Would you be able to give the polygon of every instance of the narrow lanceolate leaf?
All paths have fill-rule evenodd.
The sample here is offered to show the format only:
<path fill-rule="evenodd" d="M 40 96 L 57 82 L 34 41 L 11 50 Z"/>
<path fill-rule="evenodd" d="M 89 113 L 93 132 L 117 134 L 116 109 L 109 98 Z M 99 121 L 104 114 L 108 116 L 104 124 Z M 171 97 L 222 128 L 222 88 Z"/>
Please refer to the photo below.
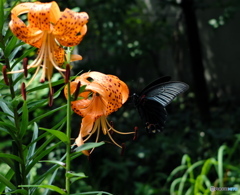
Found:
<path fill-rule="evenodd" d="M 48 112 L 37 117 L 31 121 L 30 120 L 29 125 L 41 119 L 54 113 L 66 107 L 66 105 L 64 105 Z"/>
<path fill-rule="evenodd" d="M 75 149 L 73 149 L 73 153 L 71 155 L 71 160 L 72 160 L 83 154 L 82 151 L 86 150 L 90 150 L 90 149 L 98 147 L 104 144 L 104 142 L 94 143 L 88 142 L 90 143 L 86 143 L 80 146 Z"/>
<path fill-rule="evenodd" d="M 32 157 L 35 152 L 37 142 L 34 140 L 37 140 L 38 136 L 38 127 L 36 123 L 34 123 L 33 134 L 30 146 L 29 147 L 28 153 L 27 154 L 27 158 L 28 160 Z"/>
<path fill-rule="evenodd" d="M 14 118 L 13 120 L 14 114 L 13 113 L 6 104 L 5 102 L 1 101 L 0 102 L 0 107 L 1 107 L 3 111 L 9 115 L 9 117 L 8 117 L 10 121 L 14 122 Z"/>
<path fill-rule="evenodd" d="M 15 190 L 16 189 L 15 185 L 14 185 L 6 178 L 2 175 L 0 173 L 0 183 L 3 183 L 4 184 L 12 190 Z"/>
<path fill-rule="evenodd" d="M 23 189 L 19 189 L 12 191 L 6 193 L 9 194 L 17 194 L 28 195 L 28 191 Z"/>
<path fill-rule="evenodd" d="M 114 195 L 112 194 L 107 192 L 101 191 L 94 191 L 90 192 L 85 192 L 70 194 L 71 195 Z"/>
<path fill-rule="evenodd" d="M 22 119 L 20 129 L 20 138 L 21 138 L 25 135 L 28 125 L 29 118 L 27 117 L 29 116 L 28 112 L 29 114 L 28 110 L 27 103 L 25 100 L 22 107 L 23 111 L 22 112 Z"/>
<path fill-rule="evenodd" d="M 6 173 L 4 177 L 5 177 L 9 182 L 15 173 L 13 170 L 14 169 L 9 169 L 7 173 Z M 6 185 L 4 183 L 0 182 L 0 194 L 2 194 L 6 187 Z"/>
<path fill-rule="evenodd" d="M 0 2 L 0 18 L 2 18 L 0 21 L 0 32 L 2 32 L 3 25 L 5 21 L 3 20 L 4 16 L 4 1 L 2 0 Z"/>
<path fill-rule="evenodd" d="M 104 142 L 97 142 L 99 143 L 91 142 L 93 143 L 89 142 L 88 143 L 84 143 L 84 144 L 78 147 L 73 151 L 75 152 L 79 152 L 80 151 L 87 150 L 98 147 L 104 144 Z"/>
<path fill-rule="evenodd" d="M 56 130 L 47 129 L 43 128 L 40 128 L 40 129 L 48 132 L 55 136 L 63 142 L 67 144 L 70 144 L 70 138 L 68 138 L 66 134 L 60 131 Z"/>
<path fill-rule="evenodd" d="M 11 159 L 15 160 L 22 164 L 23 163 L 22 159 L 17 156 L 12 154 L 0 153 L 0 158 L 4 158 Z"/>
<path fill-rule="evenodd" d="M 87 177 L 84 173 L 77 173 L 71 172 L 67 172 L 66 175 L 66 177 L 70 178 L 71 184 L 76 181 L 84 178 L 88 178 Z"/>
<path fill-rule="evenodd" d="M 62 143 L 63 142 L 58 142 L 58 143 L 52 146 L 45 150 L 44 149 L 41 153 L 40 152 L 38 156 L 34 157 L 35 158 L 31 161 L 30 161 L 29 165 L 26 166 L 26 173 L 28 174 L 34 165 L 40 161 L 38 160 L 41 160 L 44 156 L 48 155 L 48 154 Z"/>
<path fill-rule="evenodd" d="M 56 164 L 62 166 L 64 169 L 66 165 L 64 162 L 63 162 L 55 160 L 43 160 L 38 162 L 43 162 Z"/>
<path fill-rule="evenodd" d="M 66 195 L 67 193 L 62 189 L 56 186 L 52 185 L 20 185 L 20 187 L 33 187 L 44 188 L 49 189 L 53 191 L 60 193 L 58 194 Z"/>

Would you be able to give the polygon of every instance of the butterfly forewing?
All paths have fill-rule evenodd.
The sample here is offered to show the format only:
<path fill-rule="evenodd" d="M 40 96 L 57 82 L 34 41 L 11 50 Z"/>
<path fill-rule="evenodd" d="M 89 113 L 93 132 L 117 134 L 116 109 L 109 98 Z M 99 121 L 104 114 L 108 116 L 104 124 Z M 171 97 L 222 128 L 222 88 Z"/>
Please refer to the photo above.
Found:
<path fill-rule="evenodd" d="M 145 97 L 148 99 L 153 100 L 159 102 L 162 106 L 166 107 L 177 95 L 184 92 L 188 89 L 188 85 L 182 82 L 176 82 L 172 81 L 174 82 L 161 83 L 163 84 L 156 85 L 148 89 L 145 93 Z"/>
<path fill-rule="evenodd" d="M 149 84 L 140 92 L 139 96 L 140 96 L 146 93 L 146 91 L 147 91 L 151 88 L 162 83 L 163 83 L 167 82 L 171 80 L 171 77 L 169 76 L 166 76 L 159 78 Z"/>

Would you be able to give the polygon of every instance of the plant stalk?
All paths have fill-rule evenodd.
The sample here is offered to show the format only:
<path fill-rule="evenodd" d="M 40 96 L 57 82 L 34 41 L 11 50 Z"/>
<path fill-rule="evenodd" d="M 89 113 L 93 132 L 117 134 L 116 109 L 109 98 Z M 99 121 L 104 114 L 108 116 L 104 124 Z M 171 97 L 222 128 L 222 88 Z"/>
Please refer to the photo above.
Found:
<path fill-rule="evenodd" d="M 71 138 L 71 100 L 70 85 L 70 81 L 68 81 L 67 86 L 68 93 L 67 104 L 67 123 L 66 134 L 69 139 Z M 71 160 L 70 155 L 71 149 L 71 145 L 67 143 L 66 146 L 66 176 L 65 174 L 66 180 L 66 186 L 65 188 L 67 192 L 67 194 L 70 194 L 70 179 L 71 178 L 67 177 L 67 174 L 70 170 Z"/>

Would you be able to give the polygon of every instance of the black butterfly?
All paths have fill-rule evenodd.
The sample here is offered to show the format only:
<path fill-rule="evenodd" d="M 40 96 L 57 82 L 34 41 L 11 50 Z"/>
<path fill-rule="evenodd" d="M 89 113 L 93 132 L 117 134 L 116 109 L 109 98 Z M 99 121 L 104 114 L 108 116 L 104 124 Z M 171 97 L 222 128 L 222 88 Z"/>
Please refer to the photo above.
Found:
<path fill-rule="evenodd" d="M 146 130 L 150 133 L 154 133 L 162 131 L 167 118 L 167 112 L 165 108 L 168 104 L 170 104 L 175 97 L 179 94 L 184 92 L 188 89 L 188 85 L 182 82 L 176 81 L 170 81 L 172 77 L 166 76 L 158 79 L 154 81 L 147 86 L 141 91 L 139 95 L 135 94 L 133 94 L 134 105 L 136 106 L 140 115 L 142 119 L 146 121 L 145 126 Z"/>

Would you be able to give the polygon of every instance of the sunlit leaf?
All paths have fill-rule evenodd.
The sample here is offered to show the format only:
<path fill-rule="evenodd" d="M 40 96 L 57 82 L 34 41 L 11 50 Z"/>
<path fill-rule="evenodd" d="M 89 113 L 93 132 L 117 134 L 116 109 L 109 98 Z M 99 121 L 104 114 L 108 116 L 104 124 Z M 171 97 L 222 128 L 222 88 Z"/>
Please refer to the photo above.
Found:
<path fill-rule="evenodd" d="M 55 160 L 43 160 L 38 162 L 42 162 L 51 163 L 55 164 L 60 165 L 60 166 L 65 168 L 66 166 L 67 165 L 63 162 Z"/>
<path fill-rule="evenodd" d="M 75 149 L 74 148 L 74 152 L 79 152 L 85 150 L 87 150 L 98 147 L 106 143 L 104 142 L 97 142 L 99 143 L 91 142 L 87 142 L 89 143 L 84 143 L 84 144 L 80 146 Z"/>

